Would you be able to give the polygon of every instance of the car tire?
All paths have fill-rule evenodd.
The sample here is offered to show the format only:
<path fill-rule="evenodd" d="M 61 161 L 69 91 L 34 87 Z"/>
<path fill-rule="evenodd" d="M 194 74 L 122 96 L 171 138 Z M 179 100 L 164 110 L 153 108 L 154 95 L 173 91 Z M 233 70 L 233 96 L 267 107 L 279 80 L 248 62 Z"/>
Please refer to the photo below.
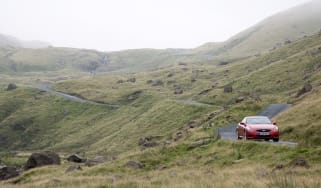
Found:
<path fill-rule="evenodd" d="M 236 140 L 240 140 L 240 138 L 238 134 L 238 133 L 237 129 L 235 132 L 236 138 Z"/>
<path fill-rule="evenodd" d="M 273 142 L 279 142 L 279 138 L 275 138 L 274 140 L 273 138 Z"/>
<path fill-rule="evenodd" d="M 271 140 L 269 139 L 263 139 L 268 142 L 269 141 Z"/>

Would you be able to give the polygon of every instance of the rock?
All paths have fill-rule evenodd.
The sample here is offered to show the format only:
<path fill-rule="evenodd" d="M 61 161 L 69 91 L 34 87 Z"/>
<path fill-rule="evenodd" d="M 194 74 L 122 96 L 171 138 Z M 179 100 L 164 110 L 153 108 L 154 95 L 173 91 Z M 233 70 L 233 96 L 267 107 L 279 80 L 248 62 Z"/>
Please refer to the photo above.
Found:
<path fill-rule="evenodd" d="M 241 97 L 243 96 L 239 97 L 235 100 L 235 103 L 239 103 L 244 101 L 245 99 L 245 97 Z"/>
<path fill-rule="evenodd" d="M 127 96 L 127 100 L 131 101 L 135 100 L 139 98 L 139 95 L 140 97 L 143 92 L 144 91 L 142 91 L 136 91 Z"/>
<path fill-rule="evenodd" d="M 193 79 L 192 77 L 191 82 L 196 82 L 197 81 L 194 77 Z"/>
<path fill-rule="evenodd" d="M 183 137 L 183 133 L 181 132 L 177 132 L 175 136 L 174 141 L 177 141 Z"/>
<path fill-rule="evenodd" d="M 298 97 L 306 93 L 311 91 L 313 87 L 312 86 L 311 84 L 305 84 L 302 89 L 300 89 L 297 93 L 296 97 Z"/>
<path fill-rule="evenodd" d="M 161 138 L 161 136 L 152 136 L 148 137 L 140 138 L 138 142 L 138 145 L 144 147 L 155 147 L 159 145 L 159 143 L 154 140 L 157 140 Z"/>
<path fill-rule="evenodd" d="M 171 143 L 171 141 L 170 140 L 166 140 L 165 144 L 168 145 L 172 144 Z"/>
<path fill-rule="evenodd" d="M 197 95 L 203 95 L 208 93 L 213 89 L 207 89 L 205 90 L 204 90 Z"/>
<path fill-rule="evenodd" d="M 284 42 L 285 46 L 287 44 L 291 44 L 293 42 L 290 40 L 285 40 Z"/>
<path fill-rule="evenodd" d="M 177 88 L 174 90 L 174 94 L 183 94 L 183 90 L 179 88 Z"/>
<path fill-rule="evenodd" d="M 167 80 L 167 85 L 171 85 L 176 83 L 176 81 L 174 80 L 169 80 L 168 82 Z"/>
<path fill-rule="evenodd" d="M 126 82 L 123 80 L 118 80 L 117 83 L 120 84 Z"/>
<path fill-rule="evenodd" d="M 181 62 L 177 65 L 183 66 L 187 66 L 187 64 L 182 62 Z"/>
<path fill-rule="evenodd" d="M 145 167 L 145 164 L 142 163 L 137 161 L 128 161 L 125 165 L 125 167 L 131 168 L 140 169 Z"/>
<path fill-rule="evenodd" d="M 188 148 L 188 149 L 192 149 L 198 147 L 209 144 L 211 141 L 211 139 L 209 138 L 201 140 L 200 140 L 191 144 L 190 145 Z"/>
<path fill-rule="evenodd" d="M 136 82 L 136 78 L 130 78 L 126 81 L 128 82 L 132 82 L 132 83 Z"/>
<path fill-rule="evenodd" d="M 101 156 L 96 156 L 95 158 L 91 159 L 87 159 L 85 163 L 85 165 L 89 167 L 94 166 L 99 164 L 104 163 L 106 162 L 105 157 Z"/>
<path fill-rule="evenodd" d="M 163 81 L 158 79 L 159 80 L 153 80 L 152 85 L 153 86 L 162 86 L 164 84 Z"/>
<path fill-rule="evenodd" d="M 289 163 L 290 168 L 291 167 L 302 167 L 309 168 L 310 166 L 307 161 L 303 158 L 298 158 L 293 160 Z"/>
<path fill-rule="evenodd" d="M 172 77 L 176 74 L 173 73 L 170 73 L 166 76 L 168 77 Z"/>
<path fill-rule="evenodd" d="M 146 83 L 148 84 L 152 84 L 153 82 L 153 80 L 147 80 Z"/>
<path fill-rule="evenodd" d="M 76 154 L 72 154 L 74 155 L 70 155 L 67 159 L 67 161 L 72 162 L 78 163 L 82 163 L 86 162 L 86 158 L 84 158 Z"/>
<path fill-rule="evenodd" d="M 220 64 L 221 66 L 229 64 L 230 63 L 226 61 L 223 61 L 219 62 L 219 66 Z"/>
<path fill-rule="evenodd" d="M 15 84 L 11 83 L 7 86 L 7 91 L 9 91 L 17 89 L 17 86 Z"/>
<path fill-rule="evenodd" d="M 188 124 L 188 128 L 192 128 L 191 129 L 199 126 L 198 122 L 194 121 L 190 121 Z"/>
<path fill-rule="evenodd" d="M 278 163 L 275 167 L 275 169 L 279 170 L 284 168 L 284 165 L 282 163 Z"/>
<path fill-rule="evenodd" d="M 224 87 L 224 93 L 232 93 L 233 91 L 233 89 L 231 85 L 227 85 L 225 86 Z"/>
<path fill-rule="evenodd" d="M 78 170 L 82 170 L 82 169 L 80 165 L 72 165 L 68 167 L 65 171 L 65 173 L 73 172 L 74 171 Z"/>
<path fill-rule="evenodd" d="M 46 152 L 34 153 L 33 153 L 29 158 L 27 162 L 24 166 L 25 171 L 26 170 L 30 169 L 47 165 L 60 165 L 61 162 L 60 159 L 59 155 L 53 152 L 49 151 L 44 151 Z"/>
<path fill-rule="evenodd" d="M 5 180 L 12 178 L 13 178 L 19 175 L 19 172 L 17 168 L 15 167 L 0 166 L 0 181 Z"/>

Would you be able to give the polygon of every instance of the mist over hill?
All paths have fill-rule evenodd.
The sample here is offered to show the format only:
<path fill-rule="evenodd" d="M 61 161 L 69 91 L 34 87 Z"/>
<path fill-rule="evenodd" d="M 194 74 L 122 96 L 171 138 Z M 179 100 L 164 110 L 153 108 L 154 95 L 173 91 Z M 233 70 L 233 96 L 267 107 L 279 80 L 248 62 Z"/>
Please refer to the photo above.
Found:
<path fill-rule="evenodd" d="M 51 44 L 46 42 L 38 41 L 27 41 L 21 40 L 12 36 L 4 35 L 5 34 L 0 34 L 0 47 L 8 47 L 25 48 L 45 48 L 50 46 Z"/>

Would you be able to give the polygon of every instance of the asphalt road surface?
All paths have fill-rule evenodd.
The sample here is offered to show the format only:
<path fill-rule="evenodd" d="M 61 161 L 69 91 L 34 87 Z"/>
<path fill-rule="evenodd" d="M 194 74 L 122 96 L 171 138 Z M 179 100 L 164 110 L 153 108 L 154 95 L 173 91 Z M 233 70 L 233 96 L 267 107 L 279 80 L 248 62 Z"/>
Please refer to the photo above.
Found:
<path fill-rule="evenodd" d="M 267 117 L 272 118 L 278 114 L 291 107 L 291 105 L 289 104 L 271 104 L 256 115 L 265 116 L 269 116 Z M 229 126 L 222 127 L 217 129 L 215 134 L 221 138 L 221 139 L 228 140 L 237 140 L 235 131 L 237 125 L 227 125 Z M 276 142 L 268 141 L 270 142 L 264 141 L 264 143 L 269 143 L 285 145 L 296 146 L 297 144 L 298 143 L 283 141 Z M 282 139 L 282 135 L 280 135 L 281 137 Z"/>
<path fill-rule="evenodd" d="M 106 106 L 114 108 L 116 108 L 120 107 L 120 105 L 112 104 L 101 103 L 88 100 L 75 96 L 67 94 L 62 92 L 56 91 L 52 89 L 47 85 L 41 84 L 31 85 L 30 87 L 38 89 L 42 91 L 44 91 L 48 93 L 62 97 L 68 100 L 71 100 L 77 102 L 83 103 L 87 103 L 95 105 L 99 105 Z"/>

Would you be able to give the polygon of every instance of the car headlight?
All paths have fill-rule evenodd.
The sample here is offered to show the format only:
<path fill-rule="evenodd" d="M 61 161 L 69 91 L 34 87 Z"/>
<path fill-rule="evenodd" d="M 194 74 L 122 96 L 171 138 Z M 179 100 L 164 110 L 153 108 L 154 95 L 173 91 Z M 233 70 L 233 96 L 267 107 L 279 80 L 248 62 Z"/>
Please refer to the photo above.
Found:
<path fill-rule="evenodd" d="M 278 131 L 278 127 L 275 126 L 273 129 L 274 131 Z"/>
<path fill-rule="evenodd" d="M 252 128 L 248 126 L 247 129 L 247 130 L 251 132 L 252 130 Z"/>

